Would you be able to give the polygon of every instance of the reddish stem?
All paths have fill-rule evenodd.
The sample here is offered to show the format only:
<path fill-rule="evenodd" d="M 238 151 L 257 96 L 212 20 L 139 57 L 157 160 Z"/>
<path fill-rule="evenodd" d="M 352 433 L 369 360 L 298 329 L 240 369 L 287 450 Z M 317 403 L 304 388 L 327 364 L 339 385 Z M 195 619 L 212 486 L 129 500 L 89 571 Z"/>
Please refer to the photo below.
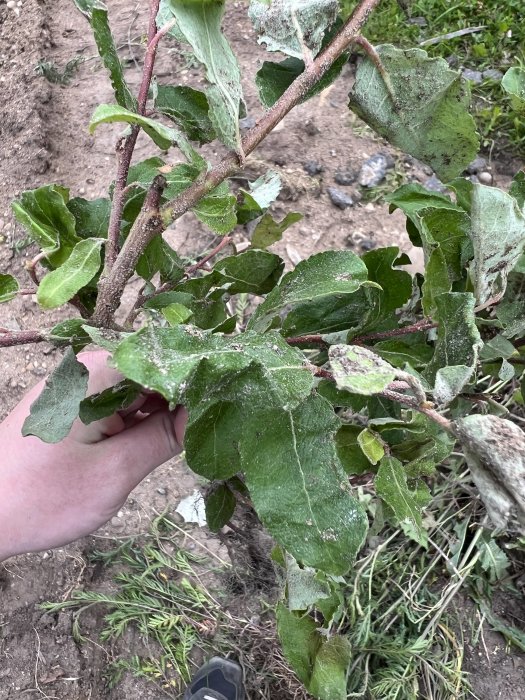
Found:
<path fill-rule="evenodd" d="M 367 341 L 381 340 L 386 339 L 393 338 L 418 332 L 428 330 L 433 328 L 437 328 L 439 324 L 429 319 L 422 319 L 414 324 L 394 329 L 387 331 L 372 333 L 354 337 L 350 342 L 350 344 L 359 345 Z"/>
<path fill-rule="evenodd" d="M 233 238 L 229 236 L 225 236 L 215 248 L 207 255 L 201 260 L 197 263 L 187 268 L 185 272 L 186 276 L 190 276 L 203 267 L 221 251 L 228 245 L 232 242 Z"/>
<path fill-rule="evenodd" d="M 25 344 L 42 342 L 48 340 L 40 330 L 16 331 L 9 331 L 8 329 L 0 328 L 0 347 L 7 347 Z"/>

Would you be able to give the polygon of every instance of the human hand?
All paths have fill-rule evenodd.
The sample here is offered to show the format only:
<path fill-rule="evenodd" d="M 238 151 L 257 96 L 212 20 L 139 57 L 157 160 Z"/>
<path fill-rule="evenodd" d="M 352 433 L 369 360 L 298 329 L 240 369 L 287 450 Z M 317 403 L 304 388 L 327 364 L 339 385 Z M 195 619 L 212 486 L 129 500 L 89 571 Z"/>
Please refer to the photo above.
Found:
<path fill-rule="evenodd" d="M 60 443 L 48 444 L 35 437 L 22 437 L 21 430 L 31 405 L 43 388 L 43 380 L 30 391 L 0 425 L 0 443 L 2 454 L 0 472 L 0 561 L 16 554 L 43 550 L 64 545 L 92 532 L 104 524 L 119 511 L 132 489 L 154 469 L 181 451 L 187 415 L 183 406 L 170 413 L 167 403 L 156 395 L 143 395 L 126 410 L 86 426 L 77 418 L 69 435 Z M 107 365 L 108 353 L 99 351 L 82 353 L 77 357 L 89 370 L 88 395 L 102 391 L 122 379 L 118 372 Z"/>

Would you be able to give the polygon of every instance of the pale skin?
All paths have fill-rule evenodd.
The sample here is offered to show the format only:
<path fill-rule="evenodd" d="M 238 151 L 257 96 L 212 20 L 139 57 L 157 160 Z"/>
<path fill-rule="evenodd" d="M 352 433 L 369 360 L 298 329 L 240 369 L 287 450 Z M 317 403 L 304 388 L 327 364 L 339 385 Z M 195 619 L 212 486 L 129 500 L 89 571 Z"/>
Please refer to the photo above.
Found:
<path fill-rule="evenodd" d="M 47 444 L 34 437 L 22 437 L 21 430 L 32 403 L 43 389 L 43 381 L 28 393 L 0 425 L 0 561 L 18 554 L 40 551 L 62 546 L 95 531 L 116 515 L 133 489 L 157 467 L 181 451 L 187 416 L 182 406 L 170 412 L 167 403 L 156 395 L 143 395 L 127 410 L 86 426 L 77 419 L 68 437 L 58 444 Z M 100 351 L 79 354 L 79 359 L 89 370 L 88 394 L 96 393 L 118 382 L 122 377 L 107 364 L 108 354 Z"/>

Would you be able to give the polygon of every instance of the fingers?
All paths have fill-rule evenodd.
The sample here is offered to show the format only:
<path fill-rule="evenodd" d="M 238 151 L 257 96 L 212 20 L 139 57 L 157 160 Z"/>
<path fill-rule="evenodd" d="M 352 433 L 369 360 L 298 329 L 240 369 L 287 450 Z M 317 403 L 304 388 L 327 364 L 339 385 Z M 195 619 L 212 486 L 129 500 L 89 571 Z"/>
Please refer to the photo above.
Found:
<path fill-rule="evenodd" d="M 128 481 L 129 492 L 154 469 L 181 452 L 187 420 L 187 413 L 184 407 L 180 406 L 175 410 L 171 412 L 164 408 L 150 415 L 137 423 L 132 427 L 109 438 L 99 448 L 106 448 L 111 451 L 113 459 L 123 471 L 121 476 Z"/>

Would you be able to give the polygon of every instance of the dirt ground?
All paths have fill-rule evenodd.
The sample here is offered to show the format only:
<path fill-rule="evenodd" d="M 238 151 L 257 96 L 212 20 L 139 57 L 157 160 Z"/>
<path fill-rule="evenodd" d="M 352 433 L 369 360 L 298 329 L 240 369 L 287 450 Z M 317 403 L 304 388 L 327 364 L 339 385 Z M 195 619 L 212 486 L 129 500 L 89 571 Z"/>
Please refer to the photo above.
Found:
<path fill-rule="evenodd" d="M 113 100 L 110 85 L 98 60 L 88 25 L 70 0 L 22 0 L 13 8 L 0 0 L 0 271 L 13 273 L 30 284 L 24 265 L 34 254 L 33 247 L 22 247 L 25 235 L 11 215 L 10 202 L 23 190 L 55 182 L 70 188 L 72 196 L 96 197 L 105 195 L 114 174 L 114 144 L 119 127 L 100 127 L 92 137 L 86 126 L 96 105 Z M 0 566 L 0 700 L 38 696 L 63 700 L 159 698 L 159 690 L 139 680 L 127 678 L 116 688 L 108 691 L 101 680 L 107 660 L 104 650 L 94 645 L 77 646 L 70 635 L 71 619 L 65 612 L 52 619 L 37 607 L 44 600 L 63 600 L 77 584 L 90 585 L 93 573 L 85 560 L 90 551 L 111 538 L 143 532 L 152 515 L 174 507 L 197 486 L 195 479 L 180 460 L 167 463 L 134 492 L 120 515 L 94 536 L 60 550 L 13 559 Z M 334 207 L 326 191 L 332 185 L 358 199 L 356 187 L 338 186 L 333 180 L 337 170 L 357 170 L 369 156 L 388 149 L 352 119 L 345 105 L 352 74 L 350 67 L 336 86 L 291 113 L 249 161 L 249 171 L 257 175 L 270 166 L 281 173 L 285 188 L 273 211 L 278 218 L 290 211 L 301 211 L 305 218 L 288 231 L 278 249 L 289 265 L 320 250 L 345 246 L 360 250 L 392 243 L 409 250 L 402 215 L 389 215 L 385 205 L 361 202 L 344 210 Z M 522 656 L 507 654 L 503 640 L 496 633 L 486 633 L 487 654 L 467 649 L 467 665 L 479 700 L 517 700 L 525 697 L 525 664 Z M 44 345 L 2 350 L 0 365 L 0 419 L 10 410 L 29 387 L 41 379 L 58 362 L 58 352 Z M 112 24 L 130 85 L 138 86 L 147 3 L 125 0 L 109 1 Z M 266 54 L 257 46 L 242 3 L 231 2 L 225 28 L 242 65 L 249 116 L 255 118 L 261 113 L 252 79 Z M 24 296 L 0 308 L 1 326 L 16 330 L 45 327 L 72 315 L 67 308 L 42 315 L 33 297 Z M 160 55 L 157 73 L 160 82 L 167 83 L 175 72 L 178 81 L 198 86 L 202 74 L 174 44 L 168 41 Z M 213 239 L 191 215 L 186 215 L 167 236 L 185 255 L 205 250 Z M 42 58 L 63 66 L 79 52 L 85 59 L 67 86 L 51 84 L 34 70 Z M 424 181 L 431 174 L 409 159 L 393 154 L 402 178 Z M 197 528 L 190 533 L 201 544 L 227 558 L 228 553 L 216 538 Z M 155 153 L 143 138 L 136 151 L 136 160 Z M 309 176 L 303 166 L 312 161 L 323 170 L 316 176 Z M 129 635 L 123 643 L 132 652 L 140 643 Z M 92 620 L 95 637 L 98 620 Z M 210 153 L 210 158 L 220 158 L 220 153 Z"/>

